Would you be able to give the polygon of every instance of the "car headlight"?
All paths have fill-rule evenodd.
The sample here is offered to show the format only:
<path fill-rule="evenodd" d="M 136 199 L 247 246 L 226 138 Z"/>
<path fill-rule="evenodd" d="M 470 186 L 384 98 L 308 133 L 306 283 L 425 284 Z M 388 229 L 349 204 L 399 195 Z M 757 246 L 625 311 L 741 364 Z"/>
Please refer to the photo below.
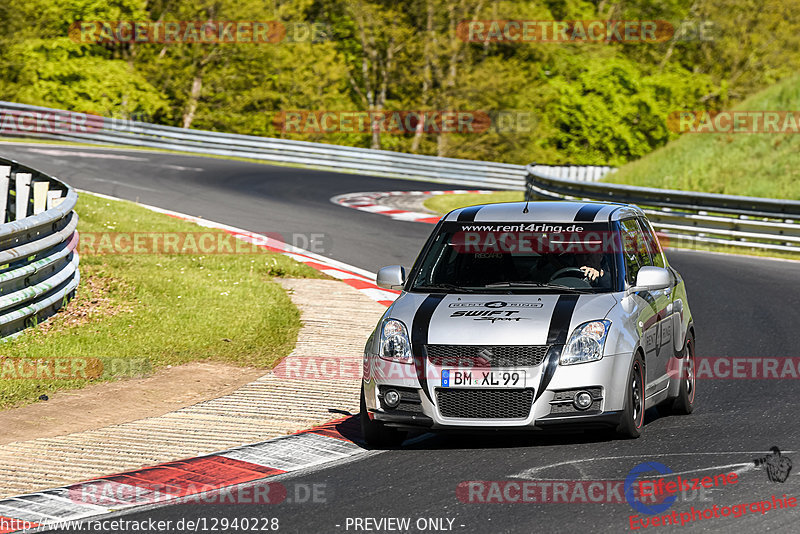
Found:
<path fill-rule="evenodd" d="M 589 362 L 602 359 L 606 338 L 611 322 L 607 320 L 600 320 L 585 323 L 579 326 L 573 331 L 560 356 L 560 365 L 568 365 Z"/>
<path fill-rule="evenodd" d="M 404 363 L 412 363 L 411 345 L 405 325 L 400 321 L 393 319 L 386 319 L 383 323 L 381 331 L 379 355 L 382 359 Z"/>

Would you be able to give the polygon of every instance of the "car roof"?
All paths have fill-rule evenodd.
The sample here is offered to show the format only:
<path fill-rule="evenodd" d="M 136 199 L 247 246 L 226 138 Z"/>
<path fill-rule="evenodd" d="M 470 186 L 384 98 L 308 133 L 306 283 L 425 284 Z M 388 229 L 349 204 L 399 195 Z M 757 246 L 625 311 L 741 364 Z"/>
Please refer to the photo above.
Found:
<path fill-rule="evenodd" d="M 604 202 L 568 201 L 533 201 L 529 202 L 511 202 L 479 205 L 456 209 L 447 214 L 444 221 L 475 222 L 609 222 L 635 216 L 644 216 L 643 212 L 636 206 L 628 204 Z M 528 208 L 527 213 L 523 212 L 527 204 Z"/>

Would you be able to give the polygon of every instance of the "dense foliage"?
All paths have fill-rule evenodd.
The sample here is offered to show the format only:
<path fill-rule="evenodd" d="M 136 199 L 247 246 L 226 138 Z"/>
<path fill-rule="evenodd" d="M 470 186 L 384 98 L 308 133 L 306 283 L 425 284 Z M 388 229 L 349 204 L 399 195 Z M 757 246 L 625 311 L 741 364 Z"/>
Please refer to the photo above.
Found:
<path fill-rule="evenodd" d="M 616 165 L 640 157 L 678 135 L 667 128 L 666 117 L 672 110 L 725 108 L 799 70 L 800 17 L 794 0 L 549 0 L 540 1 L 476 0 L 272 0 L 3 0 L 0 15 L 0 99 L 120 117 L 143 116 L 161 124 L 443 155 L 520 163 L 532 161 Z M 493 116 L 499 111 L 528 113 L 531 118 L 524 128 L 491 128 L 479 134 L 333 132 L 292 134 L 281 130 L 281 110 L 482 110 Z M 468 42 L 458 36 L 459 23 L 472 20 L 666 20 L 679 30 L 663 42 L 618 43 Z M 76 21 L 121 21 L 280 21 L 287 32 L 278 43 L 76 42 L 69 29 Z"/>

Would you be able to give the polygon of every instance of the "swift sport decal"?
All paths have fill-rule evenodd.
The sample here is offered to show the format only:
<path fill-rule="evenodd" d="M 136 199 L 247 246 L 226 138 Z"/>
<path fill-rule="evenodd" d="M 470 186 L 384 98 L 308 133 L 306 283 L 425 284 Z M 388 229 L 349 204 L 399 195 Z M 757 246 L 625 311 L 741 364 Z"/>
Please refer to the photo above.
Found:
<path fill-rule="evenodd" d="M 507 307 L 516 308 L 542 308 L 543 306 L 542 302 L 532 303 L 509 303 L 502 301 L 492 301 L 488 302 L 458 302 L 449 304 L 449 308 L 473 308 L 477 307 L 494 308 L 503 308 Z"/>
<path fill-rule="evenodd" d="M 515 314 L 521 313 L 517 310 L 463 310 L 454 312 L 449 316 L 452 318 L 460 317 L 471 318 L 476 321 L 490 321 L 494 324 L 497 321 L 513 321 L 518 322 L 521 320 L 530 320 L 530 318 L 517 316 Z"/>
<path fill-rule="evenodd" d="M 535 309 L 539 309 L 543 307 L 543 303 L 539 302 L 534 303 L 522 302 L 488 301 L 490 302 L 455 302 L 448 305 L 449 308 L 468 308 L 466 309 L 453 311 L 449 316 L 451 318 L 470 318 L 476 321 L 489 321 L 493 324 L 499 321 L 509 321 L 518 322 L 522 320 L 530 320 L 530 317 L 524 317 L 520 315 L 521 311 Z M 506 308 L 521 308 L 519 309 L 504 309 Z"/>
<path fill-rule="evenodd" d="M 452 313 L 449 317 L 481 317 L 502 316 L 506 317 L 521 313 L 517 310 L 460 310 Z"/>
<path fill-rule="evenodd" d="M 493 325 L 496 321 L 509 321 L 518 322 L 521 320 L 531 320 L 530 318 L 518 317 L 480 317 L 473 320 L 480 321 L 491 321 Z"/>

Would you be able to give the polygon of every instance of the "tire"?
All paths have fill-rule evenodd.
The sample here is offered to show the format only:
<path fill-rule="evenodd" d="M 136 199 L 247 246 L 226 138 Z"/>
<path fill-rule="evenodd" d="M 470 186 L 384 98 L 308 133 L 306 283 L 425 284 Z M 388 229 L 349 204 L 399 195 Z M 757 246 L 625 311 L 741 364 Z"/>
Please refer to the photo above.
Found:
<path fill-rule="evenodd" d="M 362 434 L 367 445 L 371 448 L 381 449 L 388 448 L 395 448 L 400 446 L 407 436 L 407 432 L 394 428 L 385 426 L 384 423 L 369 418 L 368 412 L 366 406 L 364 389 L 362 384 L 360 402 L 360 419 Z"/>
<path fill-rule="evenodd" d="M 622 419 L 616 430 L 617 435 L 621 438 L 632 439 L 638 438 L 641 434 L 644 424 L 645 398 L 644 375 L 644 362 L 641 354 L 637 352 L 632 365 L 626 385 L 625 402 Z"/>
<path fill-rule="evenodd" d="M 694 340 L 692 335 L 689 333 L 684 350 L 685 366 L 682 373 L 679 393 L 669 408 L 669 413 L 677 415 L 688 415 L 692 413 L 694 408 L 696 388 L 696 366 Z"/>

